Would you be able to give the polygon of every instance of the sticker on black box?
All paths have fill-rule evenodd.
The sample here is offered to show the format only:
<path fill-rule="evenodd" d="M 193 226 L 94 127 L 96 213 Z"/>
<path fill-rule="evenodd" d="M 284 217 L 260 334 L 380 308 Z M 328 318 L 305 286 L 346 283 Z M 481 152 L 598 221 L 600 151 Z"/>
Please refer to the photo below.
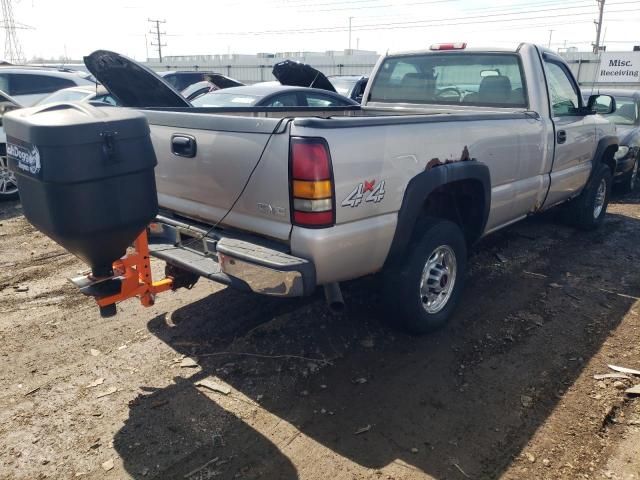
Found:
<path fill-rule="evenodd" d="M 7 157 L 16 162 L 17 168 L 35 175 L 39 173 L 41 169 L 41 164 L 39 150 L 35 145 L 19 145 L 11 143 L 7 143 Z"/>

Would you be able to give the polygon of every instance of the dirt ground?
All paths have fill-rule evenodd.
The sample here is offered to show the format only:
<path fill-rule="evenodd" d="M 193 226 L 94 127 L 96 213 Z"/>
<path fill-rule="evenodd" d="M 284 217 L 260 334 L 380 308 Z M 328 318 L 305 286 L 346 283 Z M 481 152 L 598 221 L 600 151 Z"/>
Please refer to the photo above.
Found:
<path fill-rule="evenodd" d="M 375 278 L 346 284 L 347 315 L 328 315 L 321 295 L 295 301 L 247 295 L 201 280 L 193 290 L 165 294 L 148 310 L 131 300 L 122 304 L 117 318 L 101 319 L 92 300 L 79 294 L 66 280 L 85 267 L 25 222 L 18 203 L 0 204 L 0 479 L 70 478 L 281 479 L 640 479 L 640 402 L 623 391 L 640 380 L 594 379 L 595 374 L 610 373 L 607 363 L 640 369 L 640 248 L 640 194 L 616 199 L 601 231 L 586 234 L 564 226 L 553 214 L 530 219 L 484 240 L 472 253 L 467 291 L 450 325 L 435 334 L 416 338 L 393 330 L 381 318 Z M 197 384 L 215 381 L 222 393 Z"/>

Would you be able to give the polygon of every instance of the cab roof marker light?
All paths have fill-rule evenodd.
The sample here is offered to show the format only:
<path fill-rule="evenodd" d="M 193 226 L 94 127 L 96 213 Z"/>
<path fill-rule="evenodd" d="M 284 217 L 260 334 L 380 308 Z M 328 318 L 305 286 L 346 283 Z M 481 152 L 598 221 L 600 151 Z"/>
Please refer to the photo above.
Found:
<path fill-rule="evenodd" d="M 458 43 L 449 43 L 433 44 L 430 46 L 430 50 L 440 51 L 445 50 L 462 50 L 466 48 L 467 44 L 466 42 L 460 42 Z"/>

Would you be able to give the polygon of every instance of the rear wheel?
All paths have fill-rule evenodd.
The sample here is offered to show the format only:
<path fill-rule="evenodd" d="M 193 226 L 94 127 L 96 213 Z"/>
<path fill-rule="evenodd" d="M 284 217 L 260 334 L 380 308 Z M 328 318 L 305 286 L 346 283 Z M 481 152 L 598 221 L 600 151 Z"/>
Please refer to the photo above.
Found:
<path fill-rule="evenodd" d="M 18 190 L 16 178 L 12 171 L 9 170 L 7 158 L 3 156 L 0 156 L 0 200 L 14 200 L 18 198 Z"/>
<path fill-rule="evenodd" d="M 570 202 L 568 211 L 569 219 L 575 226 L 584 230 L 592 230 L 600 226 L 604 219 L 610 196 L 612 181 L 612 174 L 610 169 L 606 164 L 601 164 L 597 166 L 592 178 L 581 194 L 575 199 Z"/>
<path fill-rule="evenodd" d="M 435 330 L 445 324 L 456 307 L 463 289 L 467 252 L 465 238 L 460 228 L 453 222 L 434 219 L 430 220 L 420 236 L 412 245 L 407 258 L 401 265 L 390 269 L 385 273 L 385 301 L 389 318 L 400 327 L 414 333 L 420 334 Z"/>

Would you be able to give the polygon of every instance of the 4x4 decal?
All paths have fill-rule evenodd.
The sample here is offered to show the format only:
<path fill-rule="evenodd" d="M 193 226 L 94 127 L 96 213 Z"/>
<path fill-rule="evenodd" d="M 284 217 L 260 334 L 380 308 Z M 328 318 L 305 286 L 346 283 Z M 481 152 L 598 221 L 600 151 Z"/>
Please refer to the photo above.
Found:
<path fill-rule="evenodd" d="M 376 184 L 376 179 L 369 181 L 365 181 L 357 185 L 351 193 L 345 198 L 341 204 L 342 207 L 349 207 L 354 208 L 359 206 L 363 202 L 371 202 L 378 203 L 383 200 L 385 193 L 384 187 L 385 181 L 383 180 Z"/>

